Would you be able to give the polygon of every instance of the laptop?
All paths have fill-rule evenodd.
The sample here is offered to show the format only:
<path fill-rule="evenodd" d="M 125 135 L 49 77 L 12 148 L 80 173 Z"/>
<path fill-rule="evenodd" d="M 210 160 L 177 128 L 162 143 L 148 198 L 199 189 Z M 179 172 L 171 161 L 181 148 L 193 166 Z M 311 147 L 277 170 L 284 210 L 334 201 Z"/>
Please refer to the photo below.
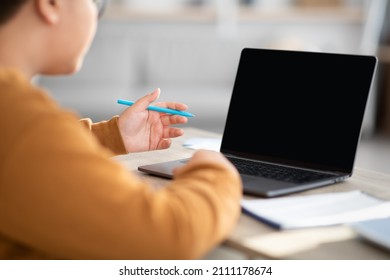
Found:
<path fill-rule="evenodd" d="M 245 194 L 264 197 L 274 197 L 325 186 L 343 181 L 352 176 L 356 153 L 361 133 L 364 114 L 377 64 L 376 56 L 334 53 L 265 49 L 244 48 L 241 52 L 222 139 L 220 150 L 237 168 L 242 177 Z M 169 162 L 140 166 L 138 170 L 147 173 L 172 179 L 172 168 L 185 163 L 185 159 Z"/>

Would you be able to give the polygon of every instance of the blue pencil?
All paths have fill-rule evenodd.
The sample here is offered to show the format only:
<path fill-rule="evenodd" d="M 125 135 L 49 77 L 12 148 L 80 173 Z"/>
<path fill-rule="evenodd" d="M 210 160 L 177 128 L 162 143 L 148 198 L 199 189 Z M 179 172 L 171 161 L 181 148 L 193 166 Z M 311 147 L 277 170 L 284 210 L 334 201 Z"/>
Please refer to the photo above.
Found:
<path fill-rule="evenodd" d="M 163 113 L 171 114 L 175 115 L 179 115 L 187 117 L 192 117 L 196 116 L 188 112 L 177 110 L 161 107 L 153 106 L 149 106 L 148 105 L 147 110 L 155 111 Z M 131 101 L 119 99 L 117 102 L 119 104 L 130 106 L 134 104 L 136 102 L 132 101 Z"/>

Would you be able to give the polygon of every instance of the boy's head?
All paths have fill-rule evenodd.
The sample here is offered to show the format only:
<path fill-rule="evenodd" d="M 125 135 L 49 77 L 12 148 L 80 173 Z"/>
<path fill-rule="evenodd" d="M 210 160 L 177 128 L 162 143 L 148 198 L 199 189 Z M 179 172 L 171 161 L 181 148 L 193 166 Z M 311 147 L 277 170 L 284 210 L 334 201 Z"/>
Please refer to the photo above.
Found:
<path fill-rule="evenodd" d="M 16 67 L 29 76 L 33 76 L 37 74 L 69 74 L 78 71 L 82 65 L 83 59 L 92 41 L 96 31 L 99 8 L 104 6 L 105 1 L 93 0 L 1 0 L 0 5 L 0 67 Z"/>

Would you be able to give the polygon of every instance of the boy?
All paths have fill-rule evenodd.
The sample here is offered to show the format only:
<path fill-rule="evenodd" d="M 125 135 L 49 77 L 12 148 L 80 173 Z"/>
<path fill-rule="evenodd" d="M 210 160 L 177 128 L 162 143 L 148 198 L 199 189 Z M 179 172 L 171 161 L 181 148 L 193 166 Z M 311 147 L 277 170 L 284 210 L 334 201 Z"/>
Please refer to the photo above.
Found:
<path fill-rule="evenodd" d="M 89 0 L 2 0 L 0 6 L 0 129 L 1 133 L 0 158 L 0 258 L 5 259 L 192 259 L 201 257 L 226 238 L 233 228 L 239 216 L 242 185 L 237 171 L 220 153 L 208 151 L 198 151 L 187 165 L 175 171 L 175 178 L 163 189 L 157 190 L 111 159 L 112 155 L 167 148 L 171 145 L 171 138 L 181 136 L 184 131 L 171 125 L 184 123 L 188 120 L 182 116 L 168 115 L 146 110 L 147 106 L 158 98 L 159 90 L 144 96 L 120 115 L 108 121 L 94 124 L 89 120 L 78 121 L 74 115 L 60 108 L 43 90 L 32 85 L 29 80 L 37 74 L 56 75 L 73 73 L 79 70 L 96 31 L 98 11 L 95 1 Z M 186 104 L 160 101 L 157 105 L 186 111 Z"/>

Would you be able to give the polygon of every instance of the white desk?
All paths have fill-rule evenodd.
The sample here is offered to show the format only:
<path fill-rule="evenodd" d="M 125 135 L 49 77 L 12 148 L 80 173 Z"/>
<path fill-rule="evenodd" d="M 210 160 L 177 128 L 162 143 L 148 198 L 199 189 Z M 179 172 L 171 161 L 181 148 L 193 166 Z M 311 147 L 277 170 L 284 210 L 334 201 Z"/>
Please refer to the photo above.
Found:
<path fill-rule="evenodd" d="M 390 259 L 390 253 L 363 241 L 359 239 L 353 231 L 347 226 L 337 226 L 318 228 L 283 231 L 279 231 L 243 214 L 234 230 L 226 241 L 221 245 L 225 248 L 232 248 L 242 253 L 246 258 L 287 259 Z M 348 191 L 353 190 L 362 190 L 372 195 L 383 199 L 390 200 L 390 175 L 357 168 L 356 168 L 352 177 L 344 182 L 333 185 L 299 193 L 293 195 L 301 195 L 318 193 Z M 125 165 L 129 170 L 135 171 L 139 165 L 148 164 L 157 162 L 183 158 L 191 155 L 195 151 L 181 146 L 186 139 L 197 137 L 220 137 L 220 135 L 202 130 L 190 128 L 186 128 L 184 136 L 174 140 L 171 148 L 167 150 L 139 153 L 115 157 L 119 161 Z M 168 180 L 139 173 L 139 175 L 150 181 L 158 187 L 163 186 Z"/>

